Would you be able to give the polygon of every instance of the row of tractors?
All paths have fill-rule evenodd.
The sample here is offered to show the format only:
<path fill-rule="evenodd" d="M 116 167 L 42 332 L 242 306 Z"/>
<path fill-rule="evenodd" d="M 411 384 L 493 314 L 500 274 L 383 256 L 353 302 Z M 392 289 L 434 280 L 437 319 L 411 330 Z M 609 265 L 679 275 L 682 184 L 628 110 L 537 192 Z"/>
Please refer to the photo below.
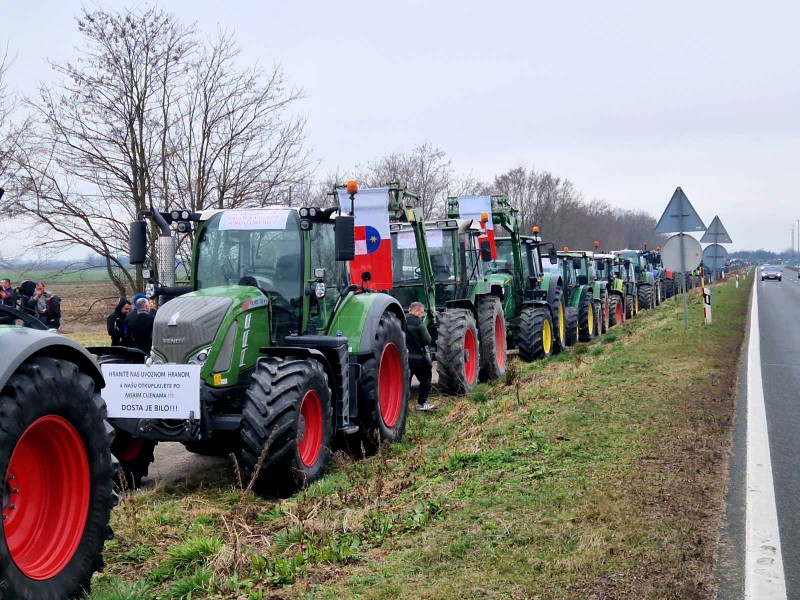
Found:
<path fill-rule="evenodd" d="M 463 219 L 462 197 L 449 198 L 447 218 L 425 223 L 413 207 L 418 198 L 398 185 L 391 185 L 390 207 L 393 252 L 394 286 L 390 294 L 405 304 L 420 300 L 427 308 L 426 321 L 432 336 L 441 392 L 452 394 L 469 392 L 476 383 L 496 379 L 504 374 L 508 349 L 516 349 L 524 361 L 546 358 L 580 342 L 589 341 L 644 310 L 656 306 L 676 293 L 676 283 L 671 272 L 664 268 L 658 250 L 623 250 L 601 253 L 597 241 L 593 251 L 557 250 L 553 242 L 544 242 L 537 227 L 532 228 L 532 235 L 521 235 L 518 212 L 503 195 L 490 196 L 490 208 L 477 219 Z M 486 234 L 491 221 L 492 242 Z"/>
<path fill-rule="evenodd" d="M 503 377 L 510 348 L 526 361 L 545 358 L 601 334 L 677 292 L 672 274 L 663 268 L 658 252 L 627 250 L 613 252 L 558 250 L 534 228 L 531 235 L 522 235 L 517 212 L 503 195 L 491 196 L 487 213 L 465 216 L 461 198 L 450 198 L 446 218 L 426 222 L 417 206 L 419 198 L 396 183 L 387 187 L 392 286 L 384 291 L 371 284 L 377 273 L 364 272 L 354 284 L 351 270 L 356 254 L 378 237 L 356 241 L 356 183 L 334 190 L 326 207 L 144 212 L 130 226 L 130 260 L 147 278 L 151 247 L 158 247 L 157 275 L 148 286 L 161 303 L 155 318 L 151 353 L 119 346 L 84 348 L 35 324 L 31 317 L 6 306 L 0 308 L 29 327 L 0 326 L 0 473 L 4 474 L 0 555 L 0 598 L 78 598 L 102 563 L 100 554 L 104 540 L 110 538 L 109 515 L 116 498 L 110 482 L 117 471 L 120 487 L 136 487 L 147 474 L 158 442 L 178 442 L 196 454 L 234 454 L 257 493 L 286 495 L 322 477 L 337 446 L 358 456 L 402 438 L 408 413 L 410 381 L 405 333 L 405 309 L 416 300 L 425 306 L 440 390 L 447 394 L 467 393 L 476 383 Z M 108 415 L 101 393 L 119 364 L 154 369 L 167 365 L 191 365 L 199 371 L 199 396 L 188 418 L 166 419 L 143 415 Z M 185 283 L 176 285 L 175 260 L 178 237 L 191 241 L 191 259 Z"/>

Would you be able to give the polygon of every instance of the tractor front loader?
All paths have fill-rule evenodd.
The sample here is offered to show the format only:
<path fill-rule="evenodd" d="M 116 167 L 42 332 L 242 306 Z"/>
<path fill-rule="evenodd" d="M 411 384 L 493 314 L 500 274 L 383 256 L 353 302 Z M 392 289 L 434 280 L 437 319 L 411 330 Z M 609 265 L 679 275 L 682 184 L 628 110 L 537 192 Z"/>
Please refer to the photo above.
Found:
<path fill-rule="evenodd" d="M 160 264 L 161 282 L 154 282 L 156 295 L 171 299 L 160 307 L 155 318 L 152 350 L 149 355 L 122 348 L 93 348 L 106 372 L 125 373 L 118 364 L 143 364 L 151 370 L 181 373 L 200 388 L 177 417 L 160 418 L 147 411 L 110 415 L 117 433 L 120 462 L 129 482 L 135 486 L 147 472 L 156 442 L 175 441 L 201 452 L 235 452 L 257 492 L 284 495 L 315 481 L 326 472 L 335 438 L 371 453 L 382 443 L 398 441 L 404 433 L 408 407 L 409 380 L 403 307 L 391 296 L 369 289 L 373 273 L 364 271 L 359 282 L 351 283 L 350 266 L 356 255 L 354 210 L 358 202 L 356 182 L 349 182 L 347 190 L 335 195 L 332 208 L 315 207 L 159 212 L 149 211 L 131 225 L 131 262 L 138 265 L 146 260 L 148 219 L 161 231 L 159 245 L 174 257 L 173 229 L 183 233 L 195 227 L 190 279 L 186 286 L 161 285 L 174 282 L 174 261 Z M 380 246 L 377 232 L 372 227 L 361 228 L 370 232 L 360 245 L 362 256 Z"/>

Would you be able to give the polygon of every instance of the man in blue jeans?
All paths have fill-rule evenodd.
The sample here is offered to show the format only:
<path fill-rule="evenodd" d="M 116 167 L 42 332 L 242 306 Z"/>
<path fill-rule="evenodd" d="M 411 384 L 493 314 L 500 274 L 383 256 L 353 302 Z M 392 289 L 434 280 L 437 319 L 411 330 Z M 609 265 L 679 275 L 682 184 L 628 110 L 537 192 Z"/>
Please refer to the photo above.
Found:
<path fill-rule="evenodd" d="M 425 312 L 424 306 L 419 302 L 412 302 L 408 310 L 406 339 L 409 357 L 409 366 L 412 376 L 416 376 L 420 383 L 417 407 L 420 411 L 436 410 L 437 406 L 427 402 L 432 384 L 432 366 L 427 349 L 431 341 L 431 337 L 423 321 Z"/>

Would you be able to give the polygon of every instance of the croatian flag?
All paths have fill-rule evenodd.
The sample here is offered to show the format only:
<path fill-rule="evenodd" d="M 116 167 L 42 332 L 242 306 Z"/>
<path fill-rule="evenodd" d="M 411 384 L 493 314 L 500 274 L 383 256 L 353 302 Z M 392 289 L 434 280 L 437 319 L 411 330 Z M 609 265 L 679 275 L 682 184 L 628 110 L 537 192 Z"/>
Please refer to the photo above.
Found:
<path fill-rule="evenodd" d="M 479 248 L 482 241 L 488 240 L 490 244 L 492 260 L 496 260 L 496 249 L 491 206 L 491 196 L 486 195 L 482 196 L 459 196 L 458 201 L 460 218 L 465 219 L 472 219 L 480 223 L 482 213 L 487 213 L 489 219 L 485 224 L 481 223 L 481 227 L 484 228 L 484 234 L 478 238 L 478 242 Z"/>
<path fill-rule="evenodd" d="M 389 188 L 360 189 L 355 198 L 354 206 L 355 228 L 355 258 L 350 265 L 351 283 L 362 285 L 362 274 L 369 271 L 371 279 L 363 284 L 368 288 L 380 291 L 392 290 L 392 256 L 388 209 L 389 199 Z M 349 195 L 341 189 L 339 195 L 340 206 L 349 206 Z"/>

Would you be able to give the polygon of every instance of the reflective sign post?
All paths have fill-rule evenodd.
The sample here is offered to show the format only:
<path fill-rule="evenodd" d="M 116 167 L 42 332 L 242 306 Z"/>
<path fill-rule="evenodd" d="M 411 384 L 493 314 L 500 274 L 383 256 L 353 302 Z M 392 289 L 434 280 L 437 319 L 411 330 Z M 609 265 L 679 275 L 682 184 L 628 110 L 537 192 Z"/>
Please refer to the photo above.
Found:
<path fill-rule="evenodd" d="M 686 195 L 681 188 L 677 187 L 661 218 L 656 225 L 655 229 L 656 233 L 672 233 L 676 231 L 679 235 L 667 240 L 680 239 L 675 243 L 678 245 L 680 270 L 682 279 L 684 311 L 684 328 L 688 331 L 688 297 L 685 279 L 688 271 L 693 271 L 699 264 L 687 270 L 687 249 L 685 244 L 689 243 L 686 238 L 690 239 L 696 243 L 698 248 L 700 247 L 696 240 L 688 236 L 684 237 L 684 232 L 697 232 L 706 230 L 705 226 Z"/>

